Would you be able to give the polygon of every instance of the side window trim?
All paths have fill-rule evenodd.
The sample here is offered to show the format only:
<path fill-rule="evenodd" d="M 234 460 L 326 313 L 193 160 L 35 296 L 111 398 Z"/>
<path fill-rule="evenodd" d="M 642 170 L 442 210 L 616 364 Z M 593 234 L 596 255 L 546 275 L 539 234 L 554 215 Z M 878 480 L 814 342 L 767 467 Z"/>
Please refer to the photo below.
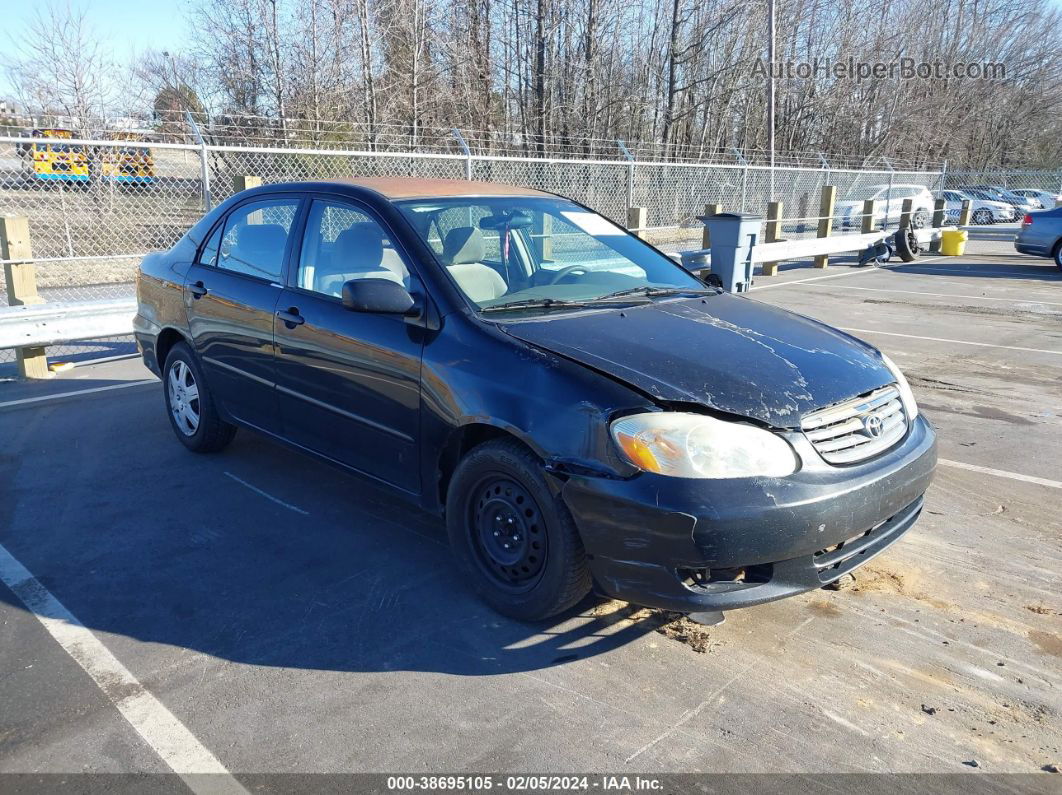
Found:
<path fill-rule="evenodd" d="M 212 260 L 209 264 L 202 261 L 202 256 L 210 244 L 213 239 L 215 234 L 219 234 L 218 245 L 218 250 L 220 250 L 220 243 L 228 213 L 226 213 L 212 226 L 197 248 L 194 261 L 194 264 L 206 267 L 216 267 L 217 254 L 216 250 Z"/>

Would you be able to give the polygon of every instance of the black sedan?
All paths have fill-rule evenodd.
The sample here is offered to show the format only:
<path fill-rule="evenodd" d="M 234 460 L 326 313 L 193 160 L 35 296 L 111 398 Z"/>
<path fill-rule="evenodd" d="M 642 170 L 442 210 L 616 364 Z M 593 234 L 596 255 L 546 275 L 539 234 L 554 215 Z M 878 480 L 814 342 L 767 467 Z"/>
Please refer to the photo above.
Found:
<path fill-rule="evenodd" d="M 535 190 L 463 181 L 364 179 L 270 185 L 237 194 L 204 217 L 168 252 L 147 256 L 140 269 L 135 334 L 146 364 L 163 379 L 167 414 L 179 441 L 197 453 L 221 451 L 243 427 L 377 481 L 445 519 L 454 554 L 472 585 L 500 612 L 523 619 L 544 618 L 574 605 L 593 588 L 618 599 L 707 616 L 809 590 L 837 579 L 893 543 L 916 522 L 936 461 L 935 437 L 898 368 L 873 347 L 821 323 L 711 288 L 639 238 L 577 203 Z"/>

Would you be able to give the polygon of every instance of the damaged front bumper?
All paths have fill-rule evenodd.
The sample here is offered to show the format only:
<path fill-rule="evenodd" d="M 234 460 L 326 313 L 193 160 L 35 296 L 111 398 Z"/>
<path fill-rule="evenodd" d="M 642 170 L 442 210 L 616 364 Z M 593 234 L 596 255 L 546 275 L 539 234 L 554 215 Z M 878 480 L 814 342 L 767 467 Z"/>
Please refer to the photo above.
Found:
<path fill-rule="evenodd" d="M 800 471 L 787 477 L 716 480 L 679 479 L 644 473 L 625 480 L 583 476 L 569 476 L 561 492 L 582 536 L 597 587 L 608 596 L 639 604 L 683 612 L 718 611 L 756 605 L 823 586 L 861 565 L 899 539 L 916 522 L 936 464 L 935 431 L 923 417 L 918 417 L 901 443 L 869 461 L 847 466 L 826 465 L 800 433 L 786 436 L 803 461 Z"/>

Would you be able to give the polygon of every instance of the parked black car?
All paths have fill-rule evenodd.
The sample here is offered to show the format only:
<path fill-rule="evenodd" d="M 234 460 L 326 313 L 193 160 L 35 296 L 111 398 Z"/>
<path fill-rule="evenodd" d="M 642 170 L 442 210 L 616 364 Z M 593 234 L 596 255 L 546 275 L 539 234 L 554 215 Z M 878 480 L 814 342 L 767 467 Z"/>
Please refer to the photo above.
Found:
<path fill-rule="evenodd" d="M 239 193 L 205 216 L 168 252 L 150 255 L 141 263 L 135 333 L 146 364 L 164 380 L 167 412 L 177 436 L 191 451 L 218 451 L 244 426 L 387 485 L 427 509 L 444 514 L 454 554 L 483 598 L 503 613 L 525 619 L 543 618 L 576 604 L 590 589 L 645 605 L 698 613 L 748 606 L 819 587 L 840 577 L 895 542 L 916 521 L 936 462 L 935 438 L 900 371 L 872 346 L 816 321 L 708 287 L 654 248 L 583 206 L 553 195 L 509 186 L 461 181 L 366 179 L 272 185 Z"/>

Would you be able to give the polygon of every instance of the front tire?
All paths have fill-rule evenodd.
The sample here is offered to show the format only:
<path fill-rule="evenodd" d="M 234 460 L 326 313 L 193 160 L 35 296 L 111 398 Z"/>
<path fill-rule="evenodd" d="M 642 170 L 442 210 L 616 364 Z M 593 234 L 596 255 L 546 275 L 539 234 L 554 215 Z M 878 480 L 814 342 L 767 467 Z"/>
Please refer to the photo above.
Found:
<path fill-rule="evenodd" d="M 199 453 L 219 452 L 231 442 L 236 432 L 236 427 L 222 420 L 217 412 L 213 398 L 207 387 L 197 360 L 189 346 L 182 341 L 174 345 L 168 354 L 163 372 L 163 384 L 167 414 L 176 436 L 189 450 Z"/>
<path fill-rule="evenodd" d="M 978 209 L 972 215 L 972 220 L 974 224 L 981 225 L 991 225 L 994 221 L 993 216 L 990 210 L 984 209 Z"/>
<path fill-rule="evenodd" d="M 1055 246 L 1053 252 L 1053 260 L 1057 268 L 1062 272 L 1062 239 Z"/>
<path fill-rule="evenodd" d="M 578 603 L 591 589 L 591 578 L 582 542 L 568 509 L 549 489 L 541 461 L 517 441 L 500 439 L 482 444 L 468 453 L 457 467 L 447 491 L 446 522 L 451 547 L 461 569 L 480 596 L 498 612 L 518 620 L 533 621 L 548 618 Z"/>

